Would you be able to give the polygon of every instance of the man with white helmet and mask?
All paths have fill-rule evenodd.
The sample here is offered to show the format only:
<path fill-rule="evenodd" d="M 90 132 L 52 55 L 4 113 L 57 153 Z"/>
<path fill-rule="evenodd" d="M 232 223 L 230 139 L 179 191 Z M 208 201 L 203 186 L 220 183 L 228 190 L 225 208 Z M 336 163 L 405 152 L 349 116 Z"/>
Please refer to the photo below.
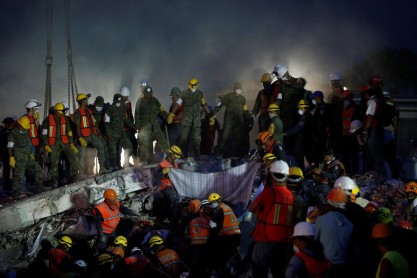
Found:
<path fill-rule="evenodd" d="M 30 100 L 26 102 L 25 106 L 26 110 L 26 112 L 25 116 L 29 119 L 30 123 L 30 127 L 28 131 L 29 136 L 33 147 L 33 153 L 35 154 L 35 158 L 38 162 L 40 158 L 39 146 L 40 146 L 39 125 L 40 125 L 39 120 L 39 108 L 42 104 L 35 99 L 30 99 Z"/>
<path fill-rule="evenodd" d="M 130 94 L 130 91 L 128 87 L 124 86 L 120 89 L 120 93 L 126 109 L 125 113 L 125 117 L 129 119 L 130 119 L 130 121 L 134 123 L 134 118 L 132 110 L 132 104 L 129 98 Z M 132 144 L 132 154 L 133 160 L 134 162 L 137 158 L 137 153 L 138 145 L 137 140 L 135 135 L 137 131 L 133 128 L 131 128 L 126 124 L 124 124 L 124 129 L 127 133 L 128 137 Z"/>
<path fill-rule="evenodd" d="M 252 235 L 255 243 L 252 253 L 252 273 L 253 277 L 267 277 L 269 269 L 274 277 L 283 277 L 286 263 L 290 237 L 293 233 L 293 213 L 294 200 L 292 192 L 287 188 L 286 184 L 289 173 L 289 166 L 284 160 L 277 160 L 271 164 L 265 186 L 263 190 L 249 206 L 248 211 L 256 214 L 258 222 Z"/>

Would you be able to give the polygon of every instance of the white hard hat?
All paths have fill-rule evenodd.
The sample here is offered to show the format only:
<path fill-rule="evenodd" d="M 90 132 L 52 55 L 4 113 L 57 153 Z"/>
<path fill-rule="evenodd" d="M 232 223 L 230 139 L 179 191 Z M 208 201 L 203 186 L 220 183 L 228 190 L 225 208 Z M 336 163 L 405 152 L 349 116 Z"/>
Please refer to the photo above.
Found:
<path fill-rule="evenodd" d="M 274 66 L 274 70 L 273 71 L 277 73 L 278 73 L 278 69 L 282 67 L 282 65 L 281 64 L 277 64 Z"/>
<path fill-rule="evenodd" d="M 287 80 L 287 78 L 284 78 L 284 75 L 288 72 L 288 68 L 284 66 L 280 66 L 278 69 L 277 74 L 278 74 L 278 78 L 279 78 L 283 80 Z"/>
<path fill-rule="evenodd" d="M 355 181 L 349 177 L 345 176 L 342 176 L 335 180 L 334 187 L 339 187 L 345 190 L 351 190 L 358 187 Z"/>
<path fill-rule="evenodd" d="M 143 254 L 142 250 L 138 247 L 133 247 L 131 250 L 131 254 L 133 254 L 133 253 L 138 251 L 138 253 L 139 251 L 141 255 L 142 254 L 143 256 Z"/>
<path fill-rule="evenodd" d="M 285 161 L 281 160 L 276 160 L 271 164 L 269 172 L 270 171 L 272 175 L 272 177 L 273 179 L 278 182 L 282 182 L 286 180 L 286 179 L 289 174 L 289 167 L 287 163 Z"/>
<path fill-rule="evenodd" d="M 74 263 L 74 265 L 76 265 L 82 269 L 85 270 L 87 269 L 87 265 L 85 261 L 83 260 L 76 260 Z"/>
<path fill-rule="evenodd" d="M 337 72 L 333 72 L 335 73 L 331 73 L 330 76 L 330 81 L 338 80 L 342 80 L 342 77 L 341 73 Z"/>
<path fill-rule="evenodd" d="M 303 221 L 298 223 L 294 226 L 294 232 L 292 236 L 292 237 L 301 236 L 309 236 L 314 237 L 315 235 L 315 229 L 313 224 L 308 222 Z"/>
<path fill-rule="evenodd" d="M 359 120 L 353 120 L 350 125 L 350 133 L 354 133 L 355 132 L 362 127 L 363 127 L 363 123 Z"/>
<path fill-rule="evenodd" d="M 32 99 L 28 101 L 27 102 L 25 105 L 25 107 L 29 109 L 29 108 L 40 107 L 41 105 L 41 103 L 34 99 Z"/>
<path fill-rule="evenodd" d="M 139 82 L 139 86 L 142 87 L 147 87 L 149 83 L 147 79 L 143 79 Z"/>
<path fill-rule="evenodd" d="M 130 96 L 130 91 L 127 87 L 123 86 L 120 90 L 120 94 L 123 96 Z"/>

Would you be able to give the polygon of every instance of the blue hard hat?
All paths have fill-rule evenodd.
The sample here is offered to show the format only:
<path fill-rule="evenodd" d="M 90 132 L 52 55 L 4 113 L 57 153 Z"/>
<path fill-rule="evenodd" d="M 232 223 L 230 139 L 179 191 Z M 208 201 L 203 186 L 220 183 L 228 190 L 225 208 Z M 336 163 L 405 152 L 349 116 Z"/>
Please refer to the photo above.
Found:
<path fill-rule="evenodd" d="M 323 92 L 319 91 L 315 91 L 312 95 L 311 97 L 314 98 L 315 97 L 319 97 L 323 98 L 324 94 L 323 96 Z"/>

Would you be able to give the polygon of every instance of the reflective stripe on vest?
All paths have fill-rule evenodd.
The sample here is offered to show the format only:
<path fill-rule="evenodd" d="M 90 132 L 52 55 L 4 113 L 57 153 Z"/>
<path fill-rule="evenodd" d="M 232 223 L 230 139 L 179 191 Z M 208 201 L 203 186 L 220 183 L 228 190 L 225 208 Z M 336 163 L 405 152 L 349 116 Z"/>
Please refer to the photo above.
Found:
<path fill-rule="evenodd" d="M 181 120 L 183 115 L 182 111 L 183 113 L 183 105 L 179 105 L 175 113 L 175 115 L 173 119 L 173 122 L 172 123 L 176 124 L 181 122 Z"/>
<path fill-rule="evenodd" d="M 156 255 L 163 266 L 166 269 L 172 274 L 174 273 L 178 273 L 180 260 L 177 253 L 173 250 L 169 249 L 164 249 L 156 254 Z"/>
<path fill-rule="evenodd" d="M 35 119 L 30 115 L 28 114 L 26 115 L 30 122 L 29 135 L 33 146 L 37 147 L 39 144 L 38 130 Z"/>
<path fill-rule="evenodd" d="M 108 234 L 114 233 L 116 229 L 120 220 L 120 214 L 119 207 L 120 209 L 120 204 L 121 203 L 117 202 L 117 209 L 113 210 L 104 202 L 100 203 L 96 207 L 100 212 L 103 218 L 103 221 L 101 225 L 102 225 L 103 233 Z"/>
<path fill-rule="evenodd" d="M 93 129 L 94 134 L 98 135 L 97 134 L 95 126 L 95 121 L 93 116 L 91 115 L 93 114 L 91 110 L 88 108 L 85 109 L 88 111 L 88 115 L 85 110 L 81 108 L 79 108 L 78 111 L 79 111 L 81 116 L 80 121 L 80 128 L 81 134 L 83 137 L 87 137 L 91 135 L 91 129 Z"/>
<path fill-rule="evenodd" d="M 223 224 L 223 229 L 221 233 L 230 236 L 230 235 L 241 234 L 238 221 L 233 211 L 230 207 L 223 203 L 222 204 L 221 202 L 220 207 L 223 211 L 224 215 Z"/>
<path fill-rule="evenodd" d="M 352 119 L 353 113 L 356 107 L 352 106 L 344 109 L 343 108 L 342 117 L 343 129 L 343 133 L 346 137 L 347 136 L 351 135 L 350 130 L 350 126 Z"/>
<path fill-rule="evenodd" d="M 330 261 L 326 260 L 319 260 L 313 257 L 312 257 L 304 252 L 301 251 L 294 254 L 297 256 L 302 259 L 306 266 L 309 277 L 315 277 L 317 278 L 322 277 L 326 277 L 329 272 L 332 265 Z"/>
<path fill-rule="evenodd" d="M 55 144 L 56 138 L 56 123 L 55 118 L 53 114 L 51 114 L 50 113 L 48 123 L 49 121 L 48 134 L 48 145 L 50 145 L 51 146 Z M 64 115 L 60 115 L 62 116 L 59 116 L 60 120 L 60 129 L 61 139 L 62 143 L 67 144 L 69 144 L 69 139 L 67 134 L 66 133 L 66 125 L 67 123 L 66 118 Z"/>
<path fill-rule="evenodd" d="M 210 231 L 209 218 L 208 216 L 201 216 L 191 220 L 190 225 L 190 229 L 191 245 L 200 245 L 205 244 L 208 242 L 209 236 Z"/>

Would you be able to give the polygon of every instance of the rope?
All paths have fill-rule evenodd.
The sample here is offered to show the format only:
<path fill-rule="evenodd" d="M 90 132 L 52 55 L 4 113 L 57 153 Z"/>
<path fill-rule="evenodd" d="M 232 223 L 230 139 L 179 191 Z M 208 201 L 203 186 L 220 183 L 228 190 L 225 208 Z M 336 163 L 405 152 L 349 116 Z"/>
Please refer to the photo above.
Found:
<path fill-rule="evenodd" d="M 45 95 L 44 110 L 44 118 L 46 118 L 49 114 L 49 109 L 51 105 L 52 83 L 51 79 L 52 71 L 52 65 L 53 61 L 52 52 L 52 39 L 51 41 L 52 33 L 52 0 L 47 0 L 47 12 L 46 10 L 47 16 L 47 53 L 45 61 L 46 69 Z"/>

